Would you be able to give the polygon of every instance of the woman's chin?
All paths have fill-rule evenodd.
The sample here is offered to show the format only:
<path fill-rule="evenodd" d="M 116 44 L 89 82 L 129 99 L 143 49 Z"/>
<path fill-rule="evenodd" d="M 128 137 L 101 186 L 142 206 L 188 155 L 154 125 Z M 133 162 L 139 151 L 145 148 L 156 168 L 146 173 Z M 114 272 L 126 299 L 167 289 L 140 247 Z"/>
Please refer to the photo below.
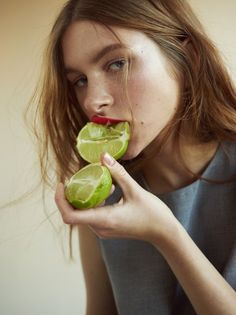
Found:
<path fill-rule="evenodd" d="M 132 150 L 128 148 L 126 152 L 122 157 L 121 160 L 126 161 L 132 160 L 133 159 L 137 157 L 138 156 L 140 152 L 137 150 Z"/>

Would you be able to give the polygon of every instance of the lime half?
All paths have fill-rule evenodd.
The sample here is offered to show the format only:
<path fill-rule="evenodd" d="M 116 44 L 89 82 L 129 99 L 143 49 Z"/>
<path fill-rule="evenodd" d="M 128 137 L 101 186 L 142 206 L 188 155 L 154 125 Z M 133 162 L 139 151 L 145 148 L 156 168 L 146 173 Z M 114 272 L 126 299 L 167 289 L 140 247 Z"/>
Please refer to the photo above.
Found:
<path fill-rule="evenodd" d="M 80 170 L 72 176 L 65 186 L 65 195 L 70 204 L 72 204 L 75 208 L 80 209 L 84 209 L 94 207 L 98 205 L 108 197 L 111 189 L 112 183 L 112 179 L 109 170 L 104 166 L 99 163 L 94 163 L 88 165 Z"/>
<path fill-rule="evenodd" d="M 118 159 L 122 157 L 126 151 L 128 146 L 128 142 L 130 137 L 130 128 L 128 122 L 122 122 L 115 124 L 109 125 L 105 125 L 89 122 L 81 130 L 77 138 L 77 143 L 76 147 L 81 157 L 88 162 L 91 163 L 99 162 L 102 153 L 107 152 L 111 155 L 116 159 Z"/>

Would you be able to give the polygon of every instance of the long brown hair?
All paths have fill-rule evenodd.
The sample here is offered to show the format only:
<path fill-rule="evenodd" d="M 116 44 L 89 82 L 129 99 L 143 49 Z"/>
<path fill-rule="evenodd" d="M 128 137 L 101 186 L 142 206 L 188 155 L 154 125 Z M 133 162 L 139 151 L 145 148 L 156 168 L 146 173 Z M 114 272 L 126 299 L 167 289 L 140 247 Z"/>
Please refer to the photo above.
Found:
<path fill-rule="evenodd" d="M 193 135 L 201 141 L 206 142 L 212 140 L 236 140 L 236 94 L 231 80 L 216 49 L 205 33 L 200 23 L 185 0 L 180 0 L 93 0 L 70 0 L 65 5 L 55 22 L 49 37 L 49 41 L 44 58 L 44 70 L 37 90 L 35 99 L 38 105 L 35 115 L 34 126 L 34 131 L 39 141 L 41 169 L 43 178 L 46 182 L 50 182 L 48 167 L 54 165 L 58 180 L 63 181 L 83 164 L 75 148 L 75 140 L 78 133 L 87 120 L 80 108 L 73 91 L 66 79 L 64 73 L 61 42 L 64 32 L 71 23 L 81 20 L 90 20 L 108 26 L 118 26 L 140 31 L 156 42 L 174 66 L 182 81 L 181 101 L 175 115 L 163 131 L 159 137 L 159 143 L 173 134 L 177 137 L 184 121 L 191 122 Z M 187 45 L 182 44 L 187 41 Z"/>

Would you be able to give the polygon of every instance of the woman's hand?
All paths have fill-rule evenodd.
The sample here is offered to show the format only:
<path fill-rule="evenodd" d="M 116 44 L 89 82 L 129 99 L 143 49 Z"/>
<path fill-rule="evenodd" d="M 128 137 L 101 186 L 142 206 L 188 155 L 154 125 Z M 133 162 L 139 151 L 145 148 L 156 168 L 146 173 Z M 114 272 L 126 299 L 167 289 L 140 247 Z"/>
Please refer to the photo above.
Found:
<path fill-rule="evenodd" d="M 143 189 L 126 171 L 121 165 L 108 154 L 104 154 L 101 159 L 102 164 L 106 166 L 110 171 L 112 176 L 122 189 L 123 193 L 123 198 L 116 204 L 107 206 L 103 206 L 81 211 L 76 211 L 67 201 L 64 194 L 64 187 L 62 183 L 58 185 L 55 196 L 56 203 L 61 213 L 64 222 L 68 224 L 82 224 L 89 225 L 96 234 L 102 238 L 130 238 L 143 240 L 156 243 L 160 240 L 168 236 L 176 220 L 169 208 L 161 201 L 157 197 Z"/>
<path fill-rule="evenodd" d="M 156 197 L 142 188 L 134 181 L 120 164 L 113 159 L 106 159 L 110 156 L 106 155 L 102 157 L 102 163 L 109 168 L 112 175 L 123 191 L 124 197 L 119 203 L 111 206 L 104 206 L 92 209 L 80 211 L 77 211 L 65 200 L 63 184 L 59 184 L 56 192 L 55 199 L 59 209 L 60 209 L 64 222 L 70 224 L 82 224 L 89 225 L 98 236 L 104 238 L 130 238 L 144 240 L 152 243 L 163 256 L 169 265 L 185 292 L 193 306 L 197 314 L 201 315 L 210 314 L 220 315 L 225 314 L 235 314 L 236 304 L 236 293 L 202 253 L 166 205 Z"/>

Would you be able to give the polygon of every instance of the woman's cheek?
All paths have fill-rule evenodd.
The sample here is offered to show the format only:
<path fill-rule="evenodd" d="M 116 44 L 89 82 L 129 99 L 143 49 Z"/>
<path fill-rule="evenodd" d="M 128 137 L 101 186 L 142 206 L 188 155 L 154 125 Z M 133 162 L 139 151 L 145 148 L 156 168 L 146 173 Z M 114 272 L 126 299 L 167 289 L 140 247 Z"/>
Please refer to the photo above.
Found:
<path fill-rule="evenodd" d="M 139 127 L 135 126 L 133 129 L 133 133 L 132 133 L 130 141 L 126 152 L 122 159 L 125 160 L 133 159 L 133 158 L 137 157 L 137 155 L 141 153 L 141 151 L 145 148 L 146 138 L 146 137 L 141 128 L 142 124 L 141 123 Z"/>

